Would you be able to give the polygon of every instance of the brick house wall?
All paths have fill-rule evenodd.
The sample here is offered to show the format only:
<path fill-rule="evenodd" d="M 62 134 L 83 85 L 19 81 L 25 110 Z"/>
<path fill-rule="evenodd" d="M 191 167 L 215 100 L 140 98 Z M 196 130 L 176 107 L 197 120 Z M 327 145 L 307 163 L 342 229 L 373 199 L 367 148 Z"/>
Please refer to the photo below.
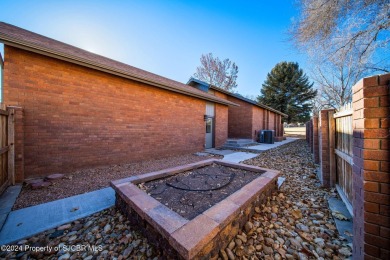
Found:
<path fill-rule="evenodd" d="M 228 111 L 229 115 L 228 122 L 228 138 L 252 138 L 252 117 L 253 111 L 252 109 L 253 105 L 239 99 L 229 96 L 226 98 L 230 101 L 235 103 L 239 105 L 239 107 L 229 107 Z"/>
<path fill-rule="evenodd" d="M 353 259 L 390 259 L 390 185 L 389 162 L 389 123 L 390 115 L 389 100 L 390 74 L 385 75 L 364 78 L 353 87 L 353 109 L 354 145 L 353 188 L 355 192 L 354 196 L 353 205 L 354 214 Z"/>
<path fill-rule="evenodd" d="M 264 115 L 265 110 L 259 107 L 253 106 L 252 107 L 252 123 L 253 121 L 252 128 L 252 138 L 253 140 L 257 140 L 258 137 L 255 135 L 258 135 L 257 132 L 262 129 L 266 129 L 265 126 Z"/>
<path fill-rule="evenodd" d="M 215 147 L 220 147 L 224 145 L 227 139 L 228 135 L 228 109 L 226 109 L 226 106 L 220 104 L 216 104 L 216 116 L 215 121 L 216 126 L 215 135 Z"/>
<path fill-rule="evenodd" d="M 276 114 L 270 111 L 268 111 L 269 115 L 268 128 L 266 129 L 271 130 L 276 130 L 275 125 L 276 120 L 275 119 Z"/>
<path fill-rule="evenodd" d="M 249 138 L 257 141 L 257 132 L 264 129 L 271 130 L 275 130 L 276 141 L 282 141 L 283 137 L 283 132 L 279 130 L 282 129 L 281 116 L 273 112 L 249 103 L 239 99 L 232 96 L 227 96 L 228 100 L 235 103 L 239 105 L 239 107 L 229 107 L 229 120 L 228 127 L 229 131 L 228 134 L 229 138 Z M 214 93 L 218 93 L 217 91 Z"/>
<path fill-rule="evenodd" d="M 4 85 L 3 100 L 6 105 L 19 106 L 23 107 L 23 132 L 24 174 L 26 178 L 40 176 L 55 172 L 67 172 L 79 168 L 136 161 L 198 151 L 203 149 L 205 138 L 205 123 L 203 118 L 206 101 L 165 90 L 127 79 L 49 57 L 5 45 Z M 222 116 L 217 119 L 218 127 L 216 143 L 221 144 L 227 137 L 227 105 L 216 105 L 217 114 Z"/>

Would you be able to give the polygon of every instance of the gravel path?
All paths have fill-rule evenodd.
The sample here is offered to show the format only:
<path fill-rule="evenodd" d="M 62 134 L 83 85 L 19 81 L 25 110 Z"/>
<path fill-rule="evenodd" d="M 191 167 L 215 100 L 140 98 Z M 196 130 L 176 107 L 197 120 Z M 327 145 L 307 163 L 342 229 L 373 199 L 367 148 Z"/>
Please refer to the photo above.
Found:
<path fill-rule="evenodd" d="M 218 156 L 197 156 L 190 154 L 185 155 L 151 160 L 135 163 L 98 167 L 80 170 L 67 174 L 66 174 L 64 179 L 53 182 L 53 185 L 40 189 L 33 190 L 25 185 L 24 186 L 13 208 L 13 210 L 19 209 L 44 203 L 92 191 L 103 188 L 108 187 L 111 180 L 115 180 L 131 176 L 159 170 L 208 159 L 211 158 L 221 158 Z"/>
<path fill-rule="evenodd" d="M 222 259 L 347 259 L 351 254 L 351 245 L 342 237 L 350 234 L 339 235 L 337 231 L 330 211 L 327 204 L 327 197 L 337 195 L 335 191 L 322 188 L 314 173 L 315 166 L 305 140 L 298 140 L 293 142 L 265 152 L 254 158 L 244 162 L 248 164 L 279 170 L 286 179 L 281 189 L 271 197 L 265 205 L 260 205 L 255 209 L 257 213 L 247 222 L 240 235 L 231 241 L 228 247 L 220 252 Z"/>
<path fill-rule="evenodd" d="M 304 140 L 299 140 L 265 152 L 245 163 L 280 170 L 283 176 L 287 178 L 280 191 L 274 194 L 265 205 L 259 205 L 256 209 L 256 214 L 250 219 L 237 237 L 231 241 L 228 247 L 220 251 L 219 259 L 347 259 L 351 254 L 350 246 L 336 231 L 326 200 L 328 196 L 337 196 L 334 190 L 319 188 L 319 184 L 314 175 L 315 166 L 308 151 Z M 40 234 L 27 240 L 19 241 L 21 245 L 62 247 L 63 250 L 40 253 L 30 251 L 20 252 L 18 256 L 22 259 L 34 258 L 63 259 L 158 259 L 158 251 L 148 245 L 147 240 L 130 227 L 127 220 L 116 209 L 112 208 L 91 216 Z M 67 251 L 71 245 L 85 245 L 96 246 L 95 251 L 85 250 L 71 252 Z M 0 253 L 0 257 L 15 257 L 18 253 Z"/>

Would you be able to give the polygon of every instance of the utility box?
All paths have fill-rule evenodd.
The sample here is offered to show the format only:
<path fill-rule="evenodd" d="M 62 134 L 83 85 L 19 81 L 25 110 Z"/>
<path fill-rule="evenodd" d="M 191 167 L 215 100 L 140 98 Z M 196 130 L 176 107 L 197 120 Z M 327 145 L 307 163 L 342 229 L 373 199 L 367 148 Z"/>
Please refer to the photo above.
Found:
<path fill-rule="evenodd" d="M 260 131 L 259 132 L 259 142 L 262 143 L 273 144 L 274 142 L 274 130 L 262 130 Z"/>

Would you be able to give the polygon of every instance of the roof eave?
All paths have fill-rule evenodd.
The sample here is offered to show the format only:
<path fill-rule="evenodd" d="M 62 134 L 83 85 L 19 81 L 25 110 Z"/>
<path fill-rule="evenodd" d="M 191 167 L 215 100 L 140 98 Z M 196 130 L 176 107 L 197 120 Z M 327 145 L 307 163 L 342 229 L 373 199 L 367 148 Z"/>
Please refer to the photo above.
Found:
<path fill-rule="evenodd" d="M 112 67 L 106 66 L 70 55 L 68 55 L 49 49 L 42 47 L 23 41 L 9 37 L 3 34 L 0 34 L 0 39 L 4 44 L 19 48 L 37 53 L 69 62 L 94 69 L 125 78 L 148 84 L 153 86 L 189 96 L 195 97 L 200 99 L 217 103 L 230 106 L 239 106 L 232 102 L 226 100 L 214 98 L 211 96 L 200 95 L 192 92 L 179 89 L 173 86 L 166 85 L 155 82 L 151 80 L 127 73 L 116 69 Z"/>
<path fill-rule="evenodd" d="M 277 110 L 272 108 L 265 105 L 249 103 L 251 104 L 274 112 L 278 114 L 279 114 L 284 117 L 288 117 L 288 115 L 281 112 Z M 213 85 L 210 85 L 210 88 L 228 95 L 241 100 L 245 102 L 250 103 L 246 101 L 235 96 L 230 92 L 217 87 Z"/>

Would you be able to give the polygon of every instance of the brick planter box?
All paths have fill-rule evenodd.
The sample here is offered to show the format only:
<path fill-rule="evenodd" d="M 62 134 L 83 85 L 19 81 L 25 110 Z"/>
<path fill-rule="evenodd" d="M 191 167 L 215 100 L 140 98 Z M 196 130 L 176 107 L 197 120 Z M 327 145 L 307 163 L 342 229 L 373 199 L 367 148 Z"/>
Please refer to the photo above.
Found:
<path fill-rule="evenodd" d="M 241 164 L 231 163 L 213 159 L 141 175 L 110 182 L 116 193 L 116 207 L 127 216 L 131 224 L 138 227 L 154 246 L 160 249 L 165 259 L 217 259 L 219 250 L 227 245 L 243 226 L 254 211 L 255 206 L 265 202 L 267 198 L 277 186 L 276 182 L 279 172 L 272 170 Z M 262 173 L 254 180 L 191 220 L 185 219 L 159 202 L 137 187 L 137 184 L 174 175 L 179 173 L 213 164 L 214 163 L 229 167 Z"/>

